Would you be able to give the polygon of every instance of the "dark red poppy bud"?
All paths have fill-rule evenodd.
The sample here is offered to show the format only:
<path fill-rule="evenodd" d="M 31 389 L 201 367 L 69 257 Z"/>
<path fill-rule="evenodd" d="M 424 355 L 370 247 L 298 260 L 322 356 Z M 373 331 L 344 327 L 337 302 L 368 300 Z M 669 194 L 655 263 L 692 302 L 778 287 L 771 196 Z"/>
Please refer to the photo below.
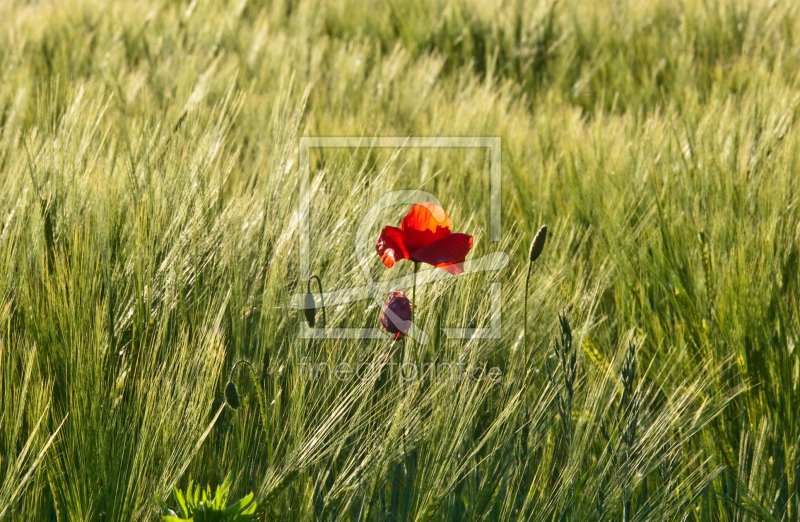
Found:
<path fill-rule="evenodd" d="M 530 248 L 529 256 L 530 262 L 534 262 L 541 254 L 543 250 L 545 244 L 547 233 L 547 226 L 542 226 L 534 238 Z"/>
<path fill-rule="evenodd" d="M 392 291 L 389 296 L 381 314 L 381 323 L 384 329 L 395 336 L 395 340 L 400 339 L 401 335 L 407 333 L 411 325 L 412 313 L 412 305 L 408 298 L 401 292 L 397 291 Z"/>
<path fill-rule="evenodd" d="M 316 306 L 314 296 L 310 293 L 306 293 L 304 297 L 304 313 L 309 327 L 314 328 L 315 324 Z"/>

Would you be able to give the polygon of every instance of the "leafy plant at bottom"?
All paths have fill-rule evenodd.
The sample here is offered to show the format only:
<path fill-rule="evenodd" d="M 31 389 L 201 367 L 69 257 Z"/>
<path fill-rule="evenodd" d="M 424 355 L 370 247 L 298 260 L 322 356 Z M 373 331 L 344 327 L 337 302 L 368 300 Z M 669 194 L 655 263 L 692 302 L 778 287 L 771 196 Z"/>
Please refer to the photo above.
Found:
<path fill-rule="evenodd" d="M 231 477 L 229 473 L 221 486 L 217 486 L 212 499 L 210 485 L 204 490 L 190 481 L 185 493 L 174 487 L 174 494 L 180 514 L 166 506 L 162 499 L 156 494 L 156 500 L 165 514 L 161 517 L 163 522 L 177 522 L 181 521 L 204 522 L 249 522 L 253 517 L 258 504 L 253 499 L 252 492 L 237 502 L 226 507 L 227 499 L 231 483 Z"/>

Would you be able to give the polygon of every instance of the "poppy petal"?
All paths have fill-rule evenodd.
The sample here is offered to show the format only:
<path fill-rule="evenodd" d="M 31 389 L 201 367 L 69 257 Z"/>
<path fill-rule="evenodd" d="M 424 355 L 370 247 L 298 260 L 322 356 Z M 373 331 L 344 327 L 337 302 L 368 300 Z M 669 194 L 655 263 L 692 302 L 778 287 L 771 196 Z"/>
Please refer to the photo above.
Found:
<path fill-rule="evenodd" d="M 411 260 L 424 262 L 443 269 L 454 275 L 463 272 L 463 265 L 466 256 L 473 245 L 473 236 L 466 234 L 459 233 L 455 234 L 451 234 L 411 253 Z"/>
<path fill-rule="evenodd" d="M 401 259 L 410 259 L 408 251 L 404 245 L 403 236 L 403 232 L 399 229 L 395 227 L 387 226 L 382 231 L 376 243 L 376 250 L 385 266 L 391 268 L 395 262 Z"/>
<path fill-rule="evenodd" d="M 452 222 L 443 208 L 435 204 L 427 203 L 414 204 L 401 223 L 405 248 L 411 253 L 451 234 L 452 230 Z"/>
<path fill-rule="evenodd" d="M 444 265 L 440 265 L 436 267 L 439 268 L 455 276 L 460 274 L 464 272 L 464 262 L 453 263 L 455 264 Z"/>

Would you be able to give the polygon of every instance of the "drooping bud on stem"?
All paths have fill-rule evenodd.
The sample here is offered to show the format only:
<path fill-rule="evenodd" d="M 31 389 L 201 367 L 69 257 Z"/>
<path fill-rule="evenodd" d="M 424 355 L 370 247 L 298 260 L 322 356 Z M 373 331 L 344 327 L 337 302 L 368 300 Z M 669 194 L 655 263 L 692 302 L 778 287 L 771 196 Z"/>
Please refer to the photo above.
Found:
<path fill-rule="evenodd" d="M 311 291 L 311 280 L 316 279 L 318 284 L 320 296 L 322 313 L 323 315 L 323 327 L 327 327 L 324 302 L 324 294 L 323 292 L 320 278 L 316 275 L 312 275 L 307 282 L 307 292 L 304 296 L 304 301 L 303 310 L 307 323 L 311 328 L 315 328 L 316 318 L 316 313 L 317 309 L 314 297 Z"/>
<path fill-rule="evenodd" d="M 315 328 L 316 306 L 314 296 L 310 292 L 305 294 L 304 299 L 304 312 L 307 323 L 310 328 Z"/>
<path fill-rule="evenodd" d="M 258 400 L 259 408 L 261 415 L 262 425 L 267 429 L 269 420 L 265 403 L 265 395 L 254 368 L 249 361 L 242 359 L 235 363 L 231 368 L 229 375 L 229 380 L 226 386 L 225 392 L 226 402 L 231 408 L 235 410 L 241 406 L 240 398 L 233 380 L 235 371 L 239 365 L 243 365 L 247 367 L 253 382 L 255 386 Z"/>
<path fill-rule="evenodd" d="M 225 393 L 226 403 L 234 410 L 238 409 L 241 405 L 240 399 L 234 382 L 229 381 L 226 386 Z"/>
<path fill-rule="evenodd" d="M 545 244 L 547 233 L 547 229 L 546 225 L 540 228 L 533 240 L 531 244 L 529 255 L 530 262 L 534 262 L 541 254 L 543 250 Z"/>

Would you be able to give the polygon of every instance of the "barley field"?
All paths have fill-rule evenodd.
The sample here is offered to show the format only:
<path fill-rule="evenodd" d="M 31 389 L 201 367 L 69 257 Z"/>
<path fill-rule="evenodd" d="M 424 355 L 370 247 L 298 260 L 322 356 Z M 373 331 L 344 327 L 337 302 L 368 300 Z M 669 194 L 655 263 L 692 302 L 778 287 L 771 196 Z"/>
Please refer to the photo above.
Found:
<path fill-rule="evenodd" d="M 193 521 L 800 521 L 800 134 L 800 4 L 787 0 L 229 0 L 6 0 L 0 4 L 0 453 L 0 520 L 62 522 Z M 387 269 L 375 249 L 383 226 L 398 226 L 412 202 L 376 208 L 387 194 L 431 194 L 451 218 L 453 232 L 473 236 L 462 275 L 403 259 Z M 382 138 L 497 137 L 500 148 L 374 146 Z M 390 289 L 412 299 L 414 330 L 392 336 L 380 329 Z M 306 137 L 351 137 L 348 146 L 300 148 Z M 528 250 L 541 226 L 547 226 L 546 242 Z M 379 371 L 354 375 L 364 364 Z M 353 340 L 345 332 L 374 332 Z"/>

